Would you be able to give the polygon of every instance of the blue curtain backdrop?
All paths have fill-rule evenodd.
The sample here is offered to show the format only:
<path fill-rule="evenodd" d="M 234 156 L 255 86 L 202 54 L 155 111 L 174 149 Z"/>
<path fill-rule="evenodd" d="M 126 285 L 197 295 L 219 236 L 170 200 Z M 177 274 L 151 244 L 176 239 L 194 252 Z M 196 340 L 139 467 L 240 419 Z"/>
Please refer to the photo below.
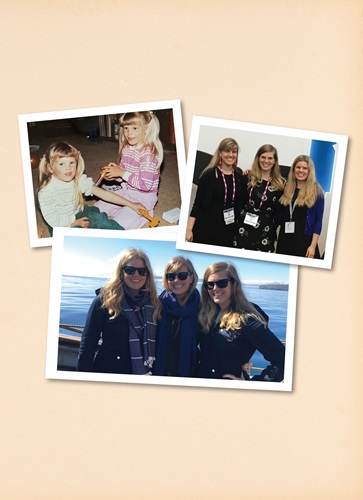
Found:
<path fill-rule="evenodd" d="M 333 168 L 334 164 L 335 152 L 334 146 L 337 142 L 331 142 L 315 140 L 312 140 L 311 146 L 310 155 L 314 163 L 316 172 L 316 177 L 324 192 L 330 192 L 331 190 Z"/>

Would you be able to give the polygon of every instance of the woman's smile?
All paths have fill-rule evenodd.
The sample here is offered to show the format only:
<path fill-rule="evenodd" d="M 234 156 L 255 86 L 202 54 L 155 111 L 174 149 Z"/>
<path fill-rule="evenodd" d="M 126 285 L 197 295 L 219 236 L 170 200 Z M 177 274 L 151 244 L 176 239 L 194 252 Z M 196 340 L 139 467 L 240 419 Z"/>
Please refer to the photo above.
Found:
<path fill-rule="evenodd" d="M 175 295 L 177 299 L 181 300 L 185 295 L 188 291 L 193 281 L 193 275 L 188 275 L 185 280 L 180 280 L 176 274 L 174 281 L 168 281 L 168 285 L 171 292 Z M 188 273 L 188 268 L 184 265 L 177 270 L 177 273 Z"/>
<path fill-rule="evenodd" d="M 137 294 L 145 285 L 147 280 L 147 276 L 143 276 L 139 275 L 138 271 L 135 271 L 134 274 L 127 274 L 125 271 L 123 278 L 125 285 L 128 286 L 131 292 Z M 138 268 L 145 268 L 145 263 L 143 259 L 133 259 L 127 263 L 127 266 Z"/>
<path fill-rule="evenodd" d="M 217 284 L 215 283 L 213 289 L 207 291 L 214 302 L 214 303 L 218 305 L 223 310 L 229 307 L 231 300 L 232 293 L 232 289 L 230 280 L 225 288 L 219 288 Z M 217 282 L 220 280 L 225 280 L 229 278 L 225 272 L 212 273 L 208 278 L 208 281 L 212 282 Z"/>

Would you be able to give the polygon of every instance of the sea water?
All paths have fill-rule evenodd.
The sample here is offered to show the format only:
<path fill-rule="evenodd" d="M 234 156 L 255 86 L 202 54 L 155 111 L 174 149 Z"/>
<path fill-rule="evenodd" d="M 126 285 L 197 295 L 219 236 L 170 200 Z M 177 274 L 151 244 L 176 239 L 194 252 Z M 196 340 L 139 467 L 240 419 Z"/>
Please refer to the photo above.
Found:
<path fill-rule="evenodd" d="M 101 287 L 107 282 L 107 278 L 70 276 L 63 276 L 61 290 L 60 323 L 63 324 L 84 326 L 89 307 L 96 295 L 95 291 Z M 255 285 L 252 286 L 244 285 L 244 291 L 248 300 L 260 306 L 269 317 L 269 329 L 281 340 L 286 340 L 287 309 L 288 303 L 288 292 L 284 290 L 262 289 Z M 262 368 L 268 365 L 262 354 L 256 351 L 252 359 L 253 365 Z M 156 277 L 156 282 L 158 293 L 163 290 L 161 277 Z M 60 328 L 60 333 L 69 333 L 69 330 Z M 200 282 L 197 287 L 200 291 L 201 284 Z"/>

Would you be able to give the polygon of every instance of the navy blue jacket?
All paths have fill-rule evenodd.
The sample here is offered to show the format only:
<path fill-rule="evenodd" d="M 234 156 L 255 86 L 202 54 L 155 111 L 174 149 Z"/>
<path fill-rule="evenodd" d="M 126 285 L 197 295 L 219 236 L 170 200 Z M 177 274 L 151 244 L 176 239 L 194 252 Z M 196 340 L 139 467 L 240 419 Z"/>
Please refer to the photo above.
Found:
<path fill-rule="evenodd" d="M 116 318 L 112 320 L 106 309 L 102 308 L 102 301 L 99 295 L 93 301 L 88 312 L 85 327 L 82 336 L 79 352 L 77 371 L 88 372 L 109 373 L 132 374 L 131 358 L 129 342 L 129 324 L 127 319 L 122 313 Z M 98 344 L 101 338 L 101 345 Z"/>
<path fill-rule="evenodd" d="M 212 328 L 210 332 L 202 334 L 200 345 L 201 351 L 199 373 L 199 377 L 221 379 L 223 375 L 231 374 L 241 378 L 242 365 L 248 363 L 257 349 L 270 364 L 267 368 L 262 371 L 261 375 L 254 376 L 252 380 L 262 380 L 279 382 L 283 380 L 284 374 L 285 347 L 277 337 L 273 334 L 269 328 L 259 321 L 250 316 L 240 330 L 227 332 L 225 328 L 221 328 L 219 323 Z M 259 308 L 257 309 L 267 318 L 269 317 Z"/>

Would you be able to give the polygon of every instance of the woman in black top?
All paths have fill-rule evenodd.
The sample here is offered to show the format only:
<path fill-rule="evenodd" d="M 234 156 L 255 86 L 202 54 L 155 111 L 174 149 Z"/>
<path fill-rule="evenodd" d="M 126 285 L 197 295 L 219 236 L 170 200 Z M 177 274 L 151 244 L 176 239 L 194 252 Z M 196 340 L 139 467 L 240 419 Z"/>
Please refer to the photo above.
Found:
<path fill-rule="evenodd" d="M 226 262 L 219 262 L 209 266 L 205 272 L 202 293 L 202 300 L 199 318 L 202 330 L 200 345 L 201 353 L 199 376 L 205 378 L 241 378 L 241 367 L 243 374 L 243 378 L 249 380 L 249 376 L 242 368 L 251 358 L 257 349 L 270 363 L 259 375 L 254 376 L 251 380 L 258 380 L 276 382 L 281 382 L 284 377 L 284 369 L 285 347 L 275 335 L 268 329 L 268 316 L 257 306 L 248 301 L 242 289 L 242 285 L 236 269 L 233 265 Z"/>
<path fill-rule="evenodd" d="M 299 256 L 309 258 L 320 258 L 320 254 L 318 244 L 318 240 L 322 229 L 322 225 L 324 209 L 324 194 L 322 189 L 315 176 L 315 167 L 312 159 L 306 155 L 300 155 L 295 158 L 289 173 L 283 196 L 280 198 L 277 208 L 276 224 L 280 226 L 276 253 Z"/>
<path fill-rule="evenodd" d="M 186 233 L 186 240 L 201 243 L 221 246 L 232 247 L 233 243 L 237 215 L 242 206 L 242 195 L 245 191 L 245 185 L 247 181 L 242 175 L 242 171 L 237 165 L 239 144 L 233 139 L 225 138 L 220 143 L 209 165 L 202 171 L 193 207 L 188 221 Z"/>
<path fill-rule="evenodd" d="M 253 164 L 248 174 L 248 181 L 244 198 L 245 203 L 238 216 L 236 240 L 235 245 L 239 248 L 267 252 L 274 252 L 274 248 L 276 237 L 275 211 L 278 200 L 283 193 L 284 181 L 280 174 L 277 151 L 275 147 L 269 144 L 265 144 L 259 148 L 255 156 Z"/>

